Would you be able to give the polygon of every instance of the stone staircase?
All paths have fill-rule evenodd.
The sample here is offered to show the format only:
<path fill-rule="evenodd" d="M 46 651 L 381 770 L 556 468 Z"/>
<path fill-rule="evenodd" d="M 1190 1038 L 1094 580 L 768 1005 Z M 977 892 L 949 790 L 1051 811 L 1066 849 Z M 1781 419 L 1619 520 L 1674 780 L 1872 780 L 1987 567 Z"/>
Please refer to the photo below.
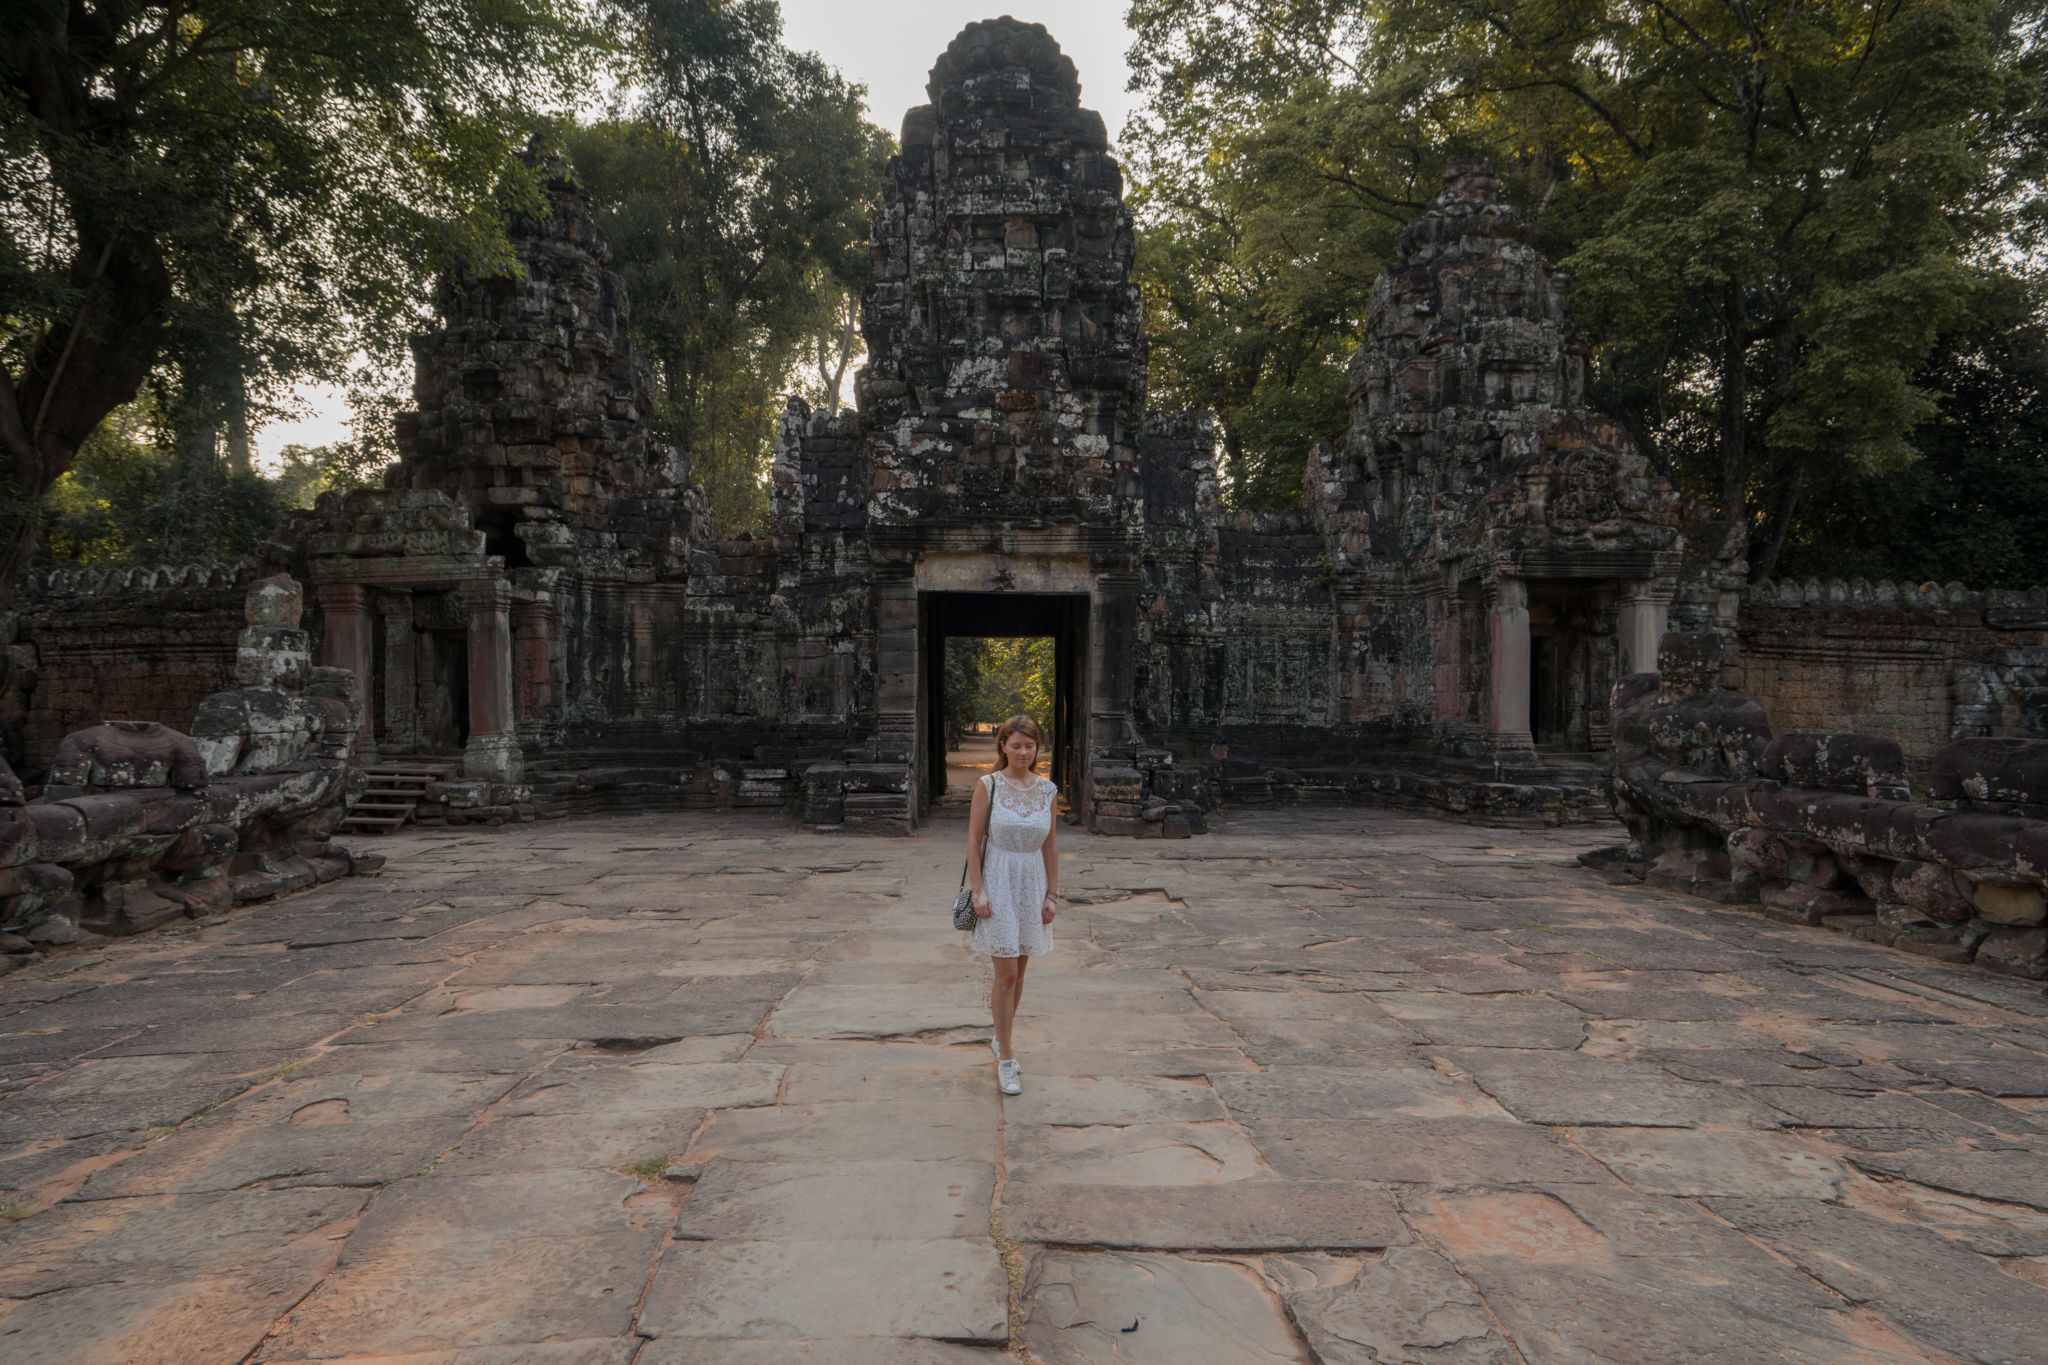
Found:
<path fill-rule="evenodd" d="M 365 767 L 370 786 L 339 827 L 340 832 L 367 833 L 390 833 L 412 820 L 428 786 L 447 778 L 448 766 L 395 762 Z"/>

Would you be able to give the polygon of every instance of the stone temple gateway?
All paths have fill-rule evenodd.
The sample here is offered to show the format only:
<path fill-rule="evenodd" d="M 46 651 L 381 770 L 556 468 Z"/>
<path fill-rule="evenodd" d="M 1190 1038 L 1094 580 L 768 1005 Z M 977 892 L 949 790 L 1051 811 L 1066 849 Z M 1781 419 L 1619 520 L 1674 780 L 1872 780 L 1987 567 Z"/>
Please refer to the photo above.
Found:
<path fill-rule="evenodd" d="M 936 681 L 946 635 L 1051 634 L 1059 647 L 1053 767 L 1085 820 L 1103 832 L 1189 834 L 1220 799 L 1381 797 L 1558 819 L 1601 809 L 1590 756 L 1610 738 L 1605 698 L 1619 675 L 1649 666 L 1686 568 L 1674 494 L 1582 399 L 1583 360 L 1567 339 L 1563 283 L 1536 254 L 1485 166 L 1458 166 L 1374 295 L 1368 343 L 1353 360 L 1351 437 L 1311 457 L 1303 506 L 1287 514 L 1227 515 L 1217 505 L 1213 432 L 1204 417 L 1149 412 L 1132 221 L 1100 116 L 1081 107 L 1075 68 L 1041 28 L 1005 19 L 968 26 L 932 68 L 929 103 L 908 113 L 873 236 L 858 414 L 814 413 L 792 400 L 776 447 L 770 539 L 719 540 L 683 457 L 649 440 L 647 391 L 630 349 L 626 295 L 574 181 L 557 179 L 549 217 L 514 223 L 522 277 L 450 283 L 440 330 L 417 340 L 416 409 L 400 421 L 403 458 L 381 489 L 328 500 L 288 530 L 279 551 L 313 589 L 328 663 L 355 670 L 375 704 L 361 743 L 378 755 L 455 755 L 470 778 L 534 786 L 630 755 L 704 801 L 800 805 L 811 823 L 903 828 L 921 818 L 945 782 Z M 1685 609 L 1713 625 L 1712 573 L 1694 572 Z"/>
<path fill-rule="evenodd" d="M 265 573 L 298 580 L 321 663 L 354 675 L 363 704 L 356 754 L 442 769 L 423 817 L 480 822 L 617 808 L 770 807 L 820 827 L 904 831 L 925 817 L 946 783 L 939 679 L 948 636 L 1051 635 L 1058 661 L 1051 764 L 1078 817 L 1102 834 L 1198 834 L 1218 804 L 1335 801 L 1398 804 L 1495 821 L 1607 819 L 1605 760 L 1621 738 L 1615 684 L 1653 669 L 1667 628 L 1719 637 L 1724 679 L 1803 730 L 1885 730 L 1917 773 L 1952 739 L 2048 734 L 2048 596 L 1925 585 L 1745 584 L 1739 557 L 1683 535 L 1679 497 L 1584 399 L 1585 361 L 1568 328 L 1566 281 L 1540 257 L 1486 164 L 1456 164 L 1373 291 L 1364 343 L 1350 362 L 1347 438 L 1308 453 L 1301 505 L 1256 515 L 1219 507 L 1215 434 L 1206 416 L 1150 411 L 1131 219 L 1101 118 L 1083 108 L 1074 67 L 1042 28 L 1005 19 L 969 25 L 934 64 L 928 104 L 908 112 L 873 234 L 858 412 L 816 413 L 791 400 L 775 443 L 768 534 L 722 538 L 686 458 L 651 437 L 649 384 L 629 342 L 629 299 L 571 173 L 554 176 L 546 213 L 511 223 L 518 275 L 444 282 L 437 328 L 415 339 L 415 397 L 383 488 L 329 496 L 282 528 L 260 565 L 50 574 L 31 584 L 0 674 L 0 725 L 28 781 L 40 782 L 65 734 L 112 718 L 184 727 L 202 700 L 232 686 L 249 585 Z"/>

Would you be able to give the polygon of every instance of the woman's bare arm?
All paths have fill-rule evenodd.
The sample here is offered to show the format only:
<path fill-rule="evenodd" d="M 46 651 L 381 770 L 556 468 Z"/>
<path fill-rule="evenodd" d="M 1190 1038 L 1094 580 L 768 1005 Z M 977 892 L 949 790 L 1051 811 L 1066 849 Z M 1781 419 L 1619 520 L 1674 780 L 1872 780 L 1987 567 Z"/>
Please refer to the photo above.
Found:
<path fill-rule="evenodd" d="M 1059 867 L 1057 841 L 1058 812 L 1055 808 L 1042 850 L 1048 899 L 1058 896 Z M 1044 923 L 1050 923 L 1056 911 L 1049 903 L 1044 909 Z"/>

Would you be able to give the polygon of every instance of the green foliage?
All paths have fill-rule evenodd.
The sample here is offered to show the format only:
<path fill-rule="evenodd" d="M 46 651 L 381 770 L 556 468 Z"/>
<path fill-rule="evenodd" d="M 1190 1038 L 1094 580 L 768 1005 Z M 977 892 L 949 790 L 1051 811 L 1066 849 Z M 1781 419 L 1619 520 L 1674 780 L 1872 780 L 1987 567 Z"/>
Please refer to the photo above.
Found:
<path fill-rule="evenodd" d="M 633 96 L 618 116 L 568 129 L 564 138 L 631 291 L 635 340 L 654 367 L 658 392 L 657 424 L 664 437 L 690 454 L 724 532 L 763 530 L 766 518 L 766 472 L 782 398 L 800 361 L 829 370 L 833 344 L 846 337 L 842 319 L 866 280 L 868 227 L 891 142 L 862 116 L 862 88 L 848 84 L 814 55 L 794 53 L 781 43 L 779 7 L 771 0 L 652 0 L 635 13 Z"/>
<path fill-rule="evenodd" d="M 947 725 L 956 732 L 976 724 L 997 724 L 1015 714 L 1029 715 L 1049 732 L 1053 721 L 1055 685 L 1055 641 L 1049 637 L 997 638 L 950 637 L 946 640 L 944 699 Z"/>
<path fill-rule="evenodd" d="M 219 471 L 201 484 L 187 480 L 176 451 L 158 442 L 150 424 L 151 406 L 146 400 L 116 413 L 82 445 L 72 469 L 58 479 L 44 503 L 41 562 L 52 567 L 109 567 L 227 561 L 253 556 L 289 503 L 285 486 L 254 472 Z"/>
<path fill-rule="evenodd" d="M 1419 212 L 1452 157 L 1494 156 L 1547 251 L 1575 274 L 1574 320 L 1592 344 L 1594 402 L 1627 423 L 1655 462 L 1751 537 L 1753 567 L 1764 573 L 1797 520 L 1802 490 L 1903 467 L 1938 400 L 1921 368 L 1939 338 L 1989 308 L 2026 304 L 2020 268 L 2042 222 L 2044 48 L 2039 0 L 1832 1 L 1772 6 L 1713 0 L 1585 5 L 1571 0 L 1334 0 L 1218 9 L 1198 0 L 1139 0 L 1130 10 L 1148 108 L 1131 130 L 1148 212 L 1144 267 L 1165 333 L 1154 337 L 1164 389 L 1175 401 L 1217 407 L 1228 432 L 1262 430 L 1249 455 L 1294 470 L 1313 422 L 1253 424 L 1265 381 L 1287 389 L 1294 412 L 1327 412 L 1318 383 L 1266 376 L 1262 332 L 1338 354 L 1354 342 L 1395 226 Z M 1290 481 L 1277 471 L 1259 481 L 1275 494 Z"/>
<path fill-rule="evenodd" d="M 1897 470 L 1869 477 L 1842 465 L 1831 469 L 1806 498 L 1783 555 L 1781 576 L 1948 582 L 1959 581 L 1974 587 L 2030 588 L 2048 581 L 2048 383 L 2048 347 L 2035 329 L 1987 330 L 1948 341 L 1918 378 L 1921 387 L 1947 395 L 1941 412 L 1914 436 L 1922 458 Z"/>
<path fill-rule="evenodd" d="M 0 10 L 0 438 L 17 502 L 37 503 L 93 432 L 151 378 L 177 402 L 163 413 L 188 451 L 209 450 L 226 431 L 232 451 L 284 386 L 305 377 L 337 378 L 352 354 L 390 355 L 421 312 L 433 272 L 453 265 L 487 268 L 508 262 L 503 204 L 538 201 L 537 184 L 512 155 L 532 131 L 537 107 L 568 102 L 603 60 L 601 41 L 573 0 L 188 0 L 147 8 L 119 0 L 21 0 Z M 0 544 L 0 582 L 28 553 L 26 534 Z"/>

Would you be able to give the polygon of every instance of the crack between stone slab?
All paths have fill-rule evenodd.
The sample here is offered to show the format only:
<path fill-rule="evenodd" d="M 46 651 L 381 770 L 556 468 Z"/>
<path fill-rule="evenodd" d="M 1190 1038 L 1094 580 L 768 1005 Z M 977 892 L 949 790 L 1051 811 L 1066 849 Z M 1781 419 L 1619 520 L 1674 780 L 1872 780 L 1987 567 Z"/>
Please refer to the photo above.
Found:
<path fill-rule="evenodd" d="M 1423 1232 L 1410 1217 L 1406 1208 L 1397 1199 L 1396 1212 L 1414 1240 L 1414 1244 L 1431 1250 L 1447 1264 L 1469 1288 L 1518 1365 L 1530 1365 L 1528 1359 L 1483 1290 L 1473 1278 L 1465 1272 L 1457 1259 L 1440 1240 Z"/>
<path fill-rule="evenodd" d="M 140 1145 L 86 1160 L 59 1171 L 36 1187 L 39 1194 L 56 1191 L 34 1211 L 39 1213 L 76 1193 L 93 1174 L 114 1168 L 158 1142 L 174 1137 L 188 1125 L 283 1083 L 304 1066 L 304 1061 L 282 1064 L 268 1076 L 255 1081 L 231 1095 L 201 1107 L 168 1127 L 172 1130 L 144 1140 Z M 336 1047 L 335 1040 L 352 1031 L 370 1026 L 363 1023 L 393 1017 L 421 998 L 445 987 L 457 976 L 474 966 L 474 953 L 464 954 L 453 971 L 385 1012 L 360 1016 L 340 1029 L 305 1046 L 300 1052 L 306 1061 L 325 1056 Z M 15 1094 L 26 1093 L 45 1080 L 68 1073 L 69 1067 L 36 1081 Z M 338 1183 L 333 1188 L 359 1188 Z"/>
<path fill-rule="evenodd" d="M 1005 1274 L 1007 1334 L 1003 1354 L 1028 1365 L 1033 1365 L 1033 1359 L 1022 1337 L 1024 1307 L 1023 1292 L 1026 1265 L 1022 1245 L 1009 1236 L 1002 1219 L 1003 1197 L 1007 1182 L 1006 1146 L 1005 1142 L 1007 1111 L 1000 1094 L 995 1107 L 996 1120 L 992 1163 L 994 1176 L 987 1225 L 990 1238 L 996 1249 Z M 993 991 L 993 970 L 985 961 L 981 976 L 986 999 Z M 1094 938 L 1091 925 L 1090 942 Z"/>

